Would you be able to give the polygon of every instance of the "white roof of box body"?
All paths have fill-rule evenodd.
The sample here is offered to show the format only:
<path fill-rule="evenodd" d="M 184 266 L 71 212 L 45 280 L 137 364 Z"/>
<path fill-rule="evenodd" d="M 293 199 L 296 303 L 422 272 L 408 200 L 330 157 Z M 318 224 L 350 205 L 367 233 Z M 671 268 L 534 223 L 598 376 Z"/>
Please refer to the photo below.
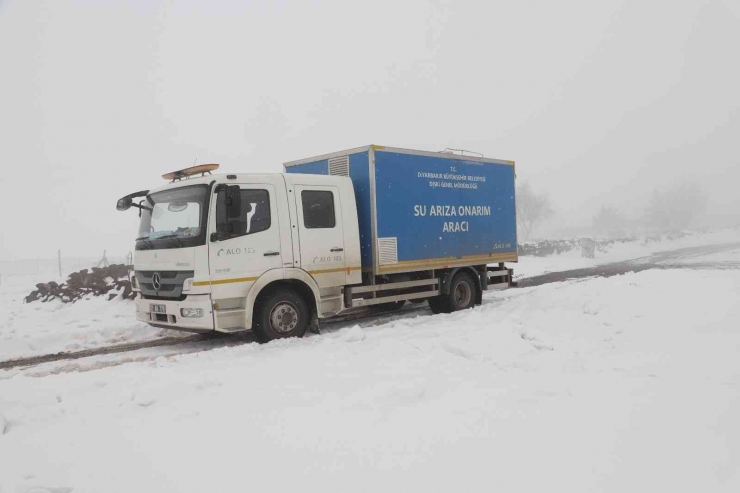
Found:
<path fill-rule="evenodd" d="M 367 146 L 359 147 L 316 156 L 284 163 L 285 168 L 293 166 L 332 158 L 367 151 L 371 149 L 378 151 L 392 152 L 396 153 L 407 154 L 420 155 L 432 157 L 444 157 L 448 159 L 453 159 L 476 162 L 484 164 L 497 164 L 514 165 L 515 161 L 472 156 L 465 156 L 452 153 L 424 151 L 391 147 L 375 145 L 369 145 Z"/>

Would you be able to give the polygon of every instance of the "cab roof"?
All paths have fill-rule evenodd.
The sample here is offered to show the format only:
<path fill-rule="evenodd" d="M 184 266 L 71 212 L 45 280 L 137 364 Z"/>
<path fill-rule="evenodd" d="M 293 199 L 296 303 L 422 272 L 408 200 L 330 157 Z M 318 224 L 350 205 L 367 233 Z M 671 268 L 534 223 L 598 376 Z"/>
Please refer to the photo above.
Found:
<path fill-rule="evenodd" d="M 263 178 L 266 182 L 270 182 L 280 179 L 284 181 L 287 185 L 299 184 L 310 185 L 337 185 L 351 179 L 349 177 L 312 174 L 288 173 L 240 173 L 232 174 L 220 173 L 211 175 L 189 178 L 171 182 L 156 188 L 149 190 L 150 194 L 165 190 L 171 190 L 175 188 L 198 185 L 207 185 L 213 182 L 216 184 L 224 183 L 231 184 L 237 184 L 251 182 Z"/>

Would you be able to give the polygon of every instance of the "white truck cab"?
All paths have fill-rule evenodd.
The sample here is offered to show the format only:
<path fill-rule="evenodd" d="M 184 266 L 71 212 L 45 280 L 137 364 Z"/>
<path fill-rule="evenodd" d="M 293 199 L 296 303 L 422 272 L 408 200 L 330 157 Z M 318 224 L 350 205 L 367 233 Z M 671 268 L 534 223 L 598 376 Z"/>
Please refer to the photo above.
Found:
<path fill-rule="evenodd" d="M 342 286 L 361 283 L 359 234 L 353 187 L 348 177 L 274 173 L 270 174 L 237 174 L 204 176 L 179 180 L 157 189 L 125 197 L 119 201 L 119 209 L 138 206 L 141 217 L 134 258 L 136 288 L 141 293 L 136 299 L 136 318 L 159 327 L 201 332 L 235 332 L 250 329 L 257 325 L 270 325 L 273 330 L 262 328 L 265 339 L 289 335 L 303 335 L 311 318 L 332 316 L 343 310 Z M 271 295 L 287 298 L 266 316 L 272 320 L 254 321 L 255 303 Z M 144 197 L 137 205 L 132 202 L 137 197 Z"/>

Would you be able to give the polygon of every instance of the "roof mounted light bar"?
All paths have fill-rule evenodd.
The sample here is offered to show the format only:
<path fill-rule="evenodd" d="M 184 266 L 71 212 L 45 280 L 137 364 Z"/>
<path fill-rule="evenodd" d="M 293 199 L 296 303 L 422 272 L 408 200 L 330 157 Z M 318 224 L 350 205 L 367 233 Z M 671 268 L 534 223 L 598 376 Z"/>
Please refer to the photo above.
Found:
<path fill-rule="evenodd" d="M 175 171 L 162 175 L 163 178 L 172 182 L 178 181 L 183 179 L 187 179 L 198 174 L 205 177 L 206 173 L 211 174 L 211 172 L 219 168 L 220 164 L 202 164 Z"/>

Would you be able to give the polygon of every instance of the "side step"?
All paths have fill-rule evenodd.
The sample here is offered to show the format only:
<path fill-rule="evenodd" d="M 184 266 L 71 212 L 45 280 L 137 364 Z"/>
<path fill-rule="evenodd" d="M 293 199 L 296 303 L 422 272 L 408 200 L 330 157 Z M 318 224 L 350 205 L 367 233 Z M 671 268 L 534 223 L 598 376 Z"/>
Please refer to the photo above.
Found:
<path fill-rule="evenodd" d="M 369 306 L 398 301 L 431 297 L 439 295 L 439 279 L 427 279 L 384 284 L 369 285 L 367 286 L 345 287 L 344 294 L 344 303 L 346 308 L 351 308 Z M 354 298 L 354 294 L 373 293 L 419 287 L 423 287 L 428 285 L 430 289 L 420 292 L 370 298 Z"/>

